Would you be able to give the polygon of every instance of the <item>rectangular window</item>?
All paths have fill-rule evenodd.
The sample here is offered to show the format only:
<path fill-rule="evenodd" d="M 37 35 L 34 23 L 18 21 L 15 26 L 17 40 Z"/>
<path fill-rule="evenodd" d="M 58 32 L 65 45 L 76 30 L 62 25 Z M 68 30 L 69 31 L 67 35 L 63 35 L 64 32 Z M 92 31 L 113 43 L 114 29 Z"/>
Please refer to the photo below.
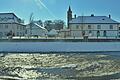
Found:
<path fill-rule="evenodd" d="M 4 32 L 4 36 L 5 34 L 7 37 L 8 32 Z"/>
<path fill-rule="evenodd" d="M 26 29 L 23 25 L 23 30 L 25 30 Z"/>
<path fill-rule="evenodd" d="M 5 25 L 5 29 L 8 29 L 8 25 Z"/>
<path fill-rule="evenodd" d="M 92 36 L 92 31 L 90 29 L 89 34 L 89 36 Z"/>
<path fill-rule="evenodd" d="M 17 36 L 19 36 L 19 32 L 17 32 Z"/>
<path fill-rule="evenodd" d="M 0 31 L 0 37 L 4 36 L 3 35 L 2 31 L 1 33 Z"/>
<path fill-rule="evenodd" d="M 3 27 L 1 23 L 0 28 L 1 30 Z"/>
<path fill-rule="evenodd" d="M 120 31 L 120 26 L 119 29 Z"/>
<path fill-rule="evenodd" d="M 19 29 L 19 26 L 17 26 L 17 29 Z"/>
<path fill-rule="evenodd" d="M 21 33 L 20 31 L 19 36 L 22 36 L 22 32 Z"/>
<path fill-rule="evenodd" d="M 93 33 L 91 32 L 93 31 L 89 31 L 89 34 Z"/>
<path fill-rule="evenodd" d="M 79 29 L 79 25 L 76 25 L 76 29 Z"/>
<path fill-rule="evenodd" d="M 101 29 L 101 25 L 97 25 L 97 29 Z"/>
<path fill-rule="evenodd" d="M 18 25 L 17 28 L 18 30 L 22 30 L 23 29 L 22 26 Z"/>
<path fill-rule="evenodd" d="M 23 28 L 24 27 L 20 26 L 20 30 L 23 30 Z"/>
<path fill-rule="evenodd" d="M 113 29 L 113 25 L 110 25 L 110 29 Z"/>
<path fill-rule="evenodd" d="M 97 31 L 97 37 L 101 36 L 100 35 L 100 31 Z"/>
<path fill-rule="evenodd" d="M 107 32 L 105 30 L 103 33 L 104 38 L 105 37 L 107 36 Z"/>
<path fill-rule="evenodd" d="M 85 36 L 85 31 L 82 31 L 82 36 Z"/>
<path fill-rule="evenodd" d="M 88 25 L 88 29 L 91 29 L 91 25 Z"/>

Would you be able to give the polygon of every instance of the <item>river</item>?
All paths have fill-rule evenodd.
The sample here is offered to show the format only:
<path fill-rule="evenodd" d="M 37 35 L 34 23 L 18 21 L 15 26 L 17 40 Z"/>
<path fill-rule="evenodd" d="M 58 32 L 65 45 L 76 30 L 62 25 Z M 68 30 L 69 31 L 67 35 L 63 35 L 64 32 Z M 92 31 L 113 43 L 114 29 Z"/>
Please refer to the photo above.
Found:
<path fill-rule="evenodd" d="M 101 80 L 99 79 L 105 80 L 109 80 L 116 79 L 120 78 L 120 52 L 107 52 L 95 53 L 97 52 L 91 53 L 69 53 L 61 53 L 56 52 L 58 53 L 1 53 L 0 62 L 0 76 L 3 76 L 2 74 L 4 73 L 4 76 L 10 76 L 11 75 L 12 77 L 16 77 L 24 79 L 62 79 L 70 79 L 75 80 L 73 79 L 84 80 Z"/>

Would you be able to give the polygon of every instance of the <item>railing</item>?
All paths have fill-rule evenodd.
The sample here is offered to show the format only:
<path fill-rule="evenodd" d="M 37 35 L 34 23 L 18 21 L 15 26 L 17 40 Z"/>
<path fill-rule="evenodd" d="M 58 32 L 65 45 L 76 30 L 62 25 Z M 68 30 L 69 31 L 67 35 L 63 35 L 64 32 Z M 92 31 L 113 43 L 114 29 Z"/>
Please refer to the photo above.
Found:
<path fill-rule="evenodd" d="M 49 37 L 45 36 L 47 37 L 42 37 L 38 36 L 38 37 L 33 36 L 29 37 L 21 36 L 18 36 L 14 37 L 0 37 L 0 39 L 10 39 L 8 38 L 15 39 L 84 39 L 84 37 L 74 37 L 76 36 L 72 37 Z M 116 36 L 104 37 L 89 37 L 88 35 L 88 39 L 120 39 L 120 37 Z"/>

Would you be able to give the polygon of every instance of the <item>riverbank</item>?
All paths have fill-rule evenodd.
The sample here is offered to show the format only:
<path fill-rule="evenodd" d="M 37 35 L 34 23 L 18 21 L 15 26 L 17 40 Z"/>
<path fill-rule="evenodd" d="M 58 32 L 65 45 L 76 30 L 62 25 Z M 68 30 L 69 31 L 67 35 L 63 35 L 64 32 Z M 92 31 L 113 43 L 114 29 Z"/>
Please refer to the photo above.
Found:
<path fill-rule="evenodd" d="M 120 42 L 120 38 L 103 38 L 105 37 L 101 38 L 102 37 L 98 38 L 100 37 L 96 38 L 91 38 L 85 39 L 81 37 L 76 38 L 78 37 L 74 38 L 72 37 L 64 38 L 55 37 L 45 38 L 46 37 L 40 38 L 35 38 L 37 37 L 32 38 L 28 38 L 22 37 L 24 38 L 20 37 L 22 38 L 16 38 L 8 39 L 4 38 L 6 39 L 2 38 L 4 39 L 0 39 L 0 42 Z"/>

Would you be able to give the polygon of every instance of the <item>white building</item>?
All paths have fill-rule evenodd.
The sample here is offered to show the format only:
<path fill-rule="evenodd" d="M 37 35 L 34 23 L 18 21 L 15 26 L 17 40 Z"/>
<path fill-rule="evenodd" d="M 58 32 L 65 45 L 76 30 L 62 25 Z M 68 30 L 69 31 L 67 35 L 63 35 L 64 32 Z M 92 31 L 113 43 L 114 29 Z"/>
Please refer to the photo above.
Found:
<path fill-rule="evenodd" d="M 0 37 L 7 37 L 9 33 L 11 33 L 15 36 L 24 36 L 25 34 L 25 28 L 26 26 L 22 24 L 25 22 L 21 22 L 23 21 L 19 18 L 13 13 L 0 13 Z"/>
<path fill-rule="evenodd" d="M 120 23 L 112 19 L 111 20 L 111 15 L 107 16 L 109 17 L 105 16 L 94 16 L 94 14 L 93 14 L 90 16 L 80 16 L 76 17 L 76 14 L 74 18 L 72 18 L 72 12 L 70 7 L 69 6 L 68 15 L 68 27 L 70 30 L 70 36 L 73 37 L 81 37 L 85 36 L 94 37 L 118 37 L 119 33 L 118 32 Z"/>
<path fill-rule="evenodd" d="M 40 25 L 37 24 L 37 23 L 33 23 L 30 25 L 29 23 L 26 27 L 27 32 L 26 35 L 29 36 L 36 36 L 39 37 L 37 36 L 44 37 L 47 35 L 48 32 L 47 29 L 46 29 Z"/>
<path fill-rule="evenodd" d="M 47 35 L 49 36 L 47 37 L 57 37 L 58 35 L 58 34 L 57 30 L 53 29 L 49 31 Z"/>

